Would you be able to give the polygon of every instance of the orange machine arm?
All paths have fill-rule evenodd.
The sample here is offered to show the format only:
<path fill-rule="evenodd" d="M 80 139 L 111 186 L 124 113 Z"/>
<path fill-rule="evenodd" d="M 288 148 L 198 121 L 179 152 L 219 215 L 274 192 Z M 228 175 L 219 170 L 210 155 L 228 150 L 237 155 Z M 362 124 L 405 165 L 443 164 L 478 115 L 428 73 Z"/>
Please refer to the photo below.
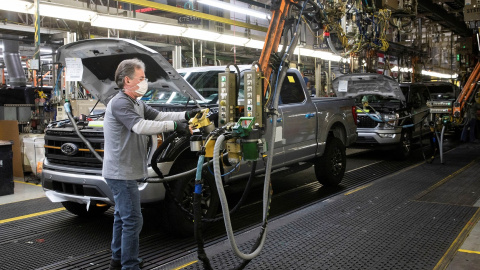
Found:
<path fill-rule="evenodd" d="M 453 112 L 453 116 L 457 118 L 462 117 L 462 112 L 466 103 L 470 97 L 472 95 L 475 88 L 476 82 L 480 80 L 480 60 L 476 65 L 473 71 L 469 77 L 469 78 L 464 86 L 455 103 L 454 102 Z"/>
<path fill-rule="evenodd" d="M 264 84 L 264 95 L 266 94 L 268 83 L 268 81 L 272 71 L 272 69 L 269 64 L 271 54 L 277 52 L 281 37 L 282 37 L 283 30 L 287 13 L 288 13 L 291 3 L 295 1 L 292 0 L 281 0 L 279 7 L 273 10 L 272 14 L 272 18 L 269 26 L 265 40 L 263 49 L 259 61 L 260 71 L 262 71 L 264 75 L 265 79 Z"/>

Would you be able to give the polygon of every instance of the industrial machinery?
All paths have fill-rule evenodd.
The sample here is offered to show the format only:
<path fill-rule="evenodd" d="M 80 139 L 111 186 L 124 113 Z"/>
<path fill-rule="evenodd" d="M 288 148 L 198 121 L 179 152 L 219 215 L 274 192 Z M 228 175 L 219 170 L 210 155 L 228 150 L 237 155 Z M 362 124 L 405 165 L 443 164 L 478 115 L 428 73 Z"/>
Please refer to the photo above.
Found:
<path fill-rule="evenodd" d="M 437 134 L 437 139 L 439 147 L 441 161 L 443 164 L 443 137 L 446 129 L 458 128 L 463 126 L 469 121 L 468 116 L 465 115 L 467 108 L 477 101 L 474 100 L 475 93 L 477 93 L 479 88 L 480 74 L 480 61 L 479 61 L 470 75 L 462 90 L 456 99 L 446 100 L 432 100 L 427 103 L 433 118 L 433 126 L 432 127 Z M 439 128 L 440 132 L 437 132 Z"/>

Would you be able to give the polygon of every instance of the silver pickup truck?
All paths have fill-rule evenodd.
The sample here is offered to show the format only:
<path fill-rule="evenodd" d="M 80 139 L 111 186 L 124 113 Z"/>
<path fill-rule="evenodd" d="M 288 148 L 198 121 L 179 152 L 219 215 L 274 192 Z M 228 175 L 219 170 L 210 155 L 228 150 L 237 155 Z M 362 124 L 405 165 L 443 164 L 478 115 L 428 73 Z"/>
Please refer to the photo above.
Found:
<path fill-rule="evenodd" d="M 306 86 L 300 73 L 295 69 L 290 69 L 287 74 L 281 93 L 281 101 L 276 131 L 269 130 L 267 122 L 266 134 L 275 133 L 273 169 L 292 168 L 307 168 L 305 164 L 314 165 L 317 179 L 324 185 L 338 185 L 342 180 L 346 165 L 345 147 L 354 143 L 357 137 L 356 128 L 356 112 L 354 100 L 350 98 L 312 98 L 306 94 Z M 183 111 L 193 106 L 193 100 L 215 112 L 217 107 L 218 73 L 225 72 L 225 67 L 205 67 L 174 70 L 160 54 L 132 40 L 120 39 L 92 39 L 69 44 L 60 48 L 57 55 L 60 62 L 65 63 L 65 58 L 81 58 L 83 65 L 83 76 L 80 84 L 106 105 L 116 92 L 113 76 L 116 67 L 121 60 L 135 57 L 141 59 L 146 65 L 146 76 L 149 80 L 149 91 L 142 99 L 151 106 L 161 111 Z M 48 198 L 54 202 L 61 202 L 69 212 L 82 216 L 100 215 L 113 204 L 113 198 L 109 188 L 101 175 L 102 163 L 91 154 L 68 121 L 58 121 L 51 124 L 46 131 L 45 140 L 45 158 L 43 167 L 42 184 Z M 193 196 L 193 177 L 172 182 L 172 194 L 166 194 L 164 184 L 152 183 L 138 183 L 142 204 L 146 205 L 162 202 L 163 212 L 168 213 L 169 226 L 176 233 L 182 234 L 187 231 L 191 232 L 192 222 L 188 218 L 181 216 L 173 200 L 173 196 L 188 208 Z M 189 138 L 176 138 L 155 162 L 164 175 L 173 175 L 194 167 L 197 161 L 196 153 L 189 150 Z M 88 119 L 77 123 L 79 131 L 91 144 L 97 153 L 103 156 L 103 127 L 89 125 Z M 204 216 L 209 217 L 216 215 L 219 201 L 214 182 L 207 181 L 204 186 L 206 190 L 202 193 Z M 228 175 L 224 180 L 226 184 L 249 175 L 251 166 L 246 163 L 239 170 Z M 149 153 L 150 159 L 157 146 L 157 137 L 152 135 Z M 67 143 L 69 147 L 75 146 L 78 151 L 65 153 L 62 150 Z M 260 161 L 255 172 L 261 174 L 264 170 Z M 156 177 L 155 173 L 149 164 L 149 177 Z M 102 120 L 102 115 L 90 116 L 97 122 Z M 241 76 L 250 66 L 240 66 Z M 243 82 L 240 86 L 239 101 L 243 96 Z"/>
<path fill-rule="evenodd" d="M 386 150 L 393 150 L 394 157 L 401 160 L 410 156 L 413 141 L 418 140 L 423 137 L 428 137 L 431 133 L 429 123 L 429 109 L 427 105 L 430 95 L 426 86 L 421 83 L 404 83 L 400 84 L 396 81 L 389 77 L 381 74 L 363 73 L 365 74 L 350 74 L 337 77 L 332 84 L 334 90 L 339 97 L 348 97 L 355 98 L 357 107 L 358 117 L 358 138 L 356 144 Z"/>

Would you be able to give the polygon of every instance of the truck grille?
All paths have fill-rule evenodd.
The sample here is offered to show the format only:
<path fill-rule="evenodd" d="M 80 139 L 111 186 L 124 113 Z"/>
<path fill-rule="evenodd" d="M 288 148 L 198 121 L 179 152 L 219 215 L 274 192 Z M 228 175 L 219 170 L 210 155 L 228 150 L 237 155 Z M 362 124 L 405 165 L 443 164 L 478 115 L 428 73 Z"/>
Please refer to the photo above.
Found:
<path fill-rule="evenodd" d="M 368 116 L 364 115 L 358 115 L 358 123 L 357 127 L 360 128 L 373 128 L 377 127 L 378 124 L 379 123 L 375 121 Z"/>
<path fill-rule="evenodd" d="M 78 167 L 101 168 L 102 164 L 89 150 L 86 144 L 78 137 L 74 135 L 70 136 L 65 136 L 65 133 L 61 134 L 64 136 L 47 135 L 45 137 L 45 156 L 49 161 L 50 163 L 58 165 L 65 165 Z M 90 137 L 84 133 L 83 134 L 98 154 L 103 157 L 103 138 L 98 136 Z M 67 143 L 70 147 L 70 152 L 66 151 L 62 151 L 62 145 L 65 149 Z"/>

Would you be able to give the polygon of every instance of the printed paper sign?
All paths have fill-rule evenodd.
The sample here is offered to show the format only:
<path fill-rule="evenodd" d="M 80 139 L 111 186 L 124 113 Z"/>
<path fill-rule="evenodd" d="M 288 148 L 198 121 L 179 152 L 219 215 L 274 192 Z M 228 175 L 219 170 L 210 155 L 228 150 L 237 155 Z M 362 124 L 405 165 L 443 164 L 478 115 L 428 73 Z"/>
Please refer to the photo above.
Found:
<path fill-rule="evenodd" d="M 339 81 L 338 92 L 347 92 L 348 85 L 348 81 L 344 80 L 341 80 Z"/>
<path fill-rule="evenodd" d="M 80 81 L 82 80 L 83 72 L 83 66 L 82 62 L 80 58 L 65 58 L 66 66 L 66 81 Z"/>

